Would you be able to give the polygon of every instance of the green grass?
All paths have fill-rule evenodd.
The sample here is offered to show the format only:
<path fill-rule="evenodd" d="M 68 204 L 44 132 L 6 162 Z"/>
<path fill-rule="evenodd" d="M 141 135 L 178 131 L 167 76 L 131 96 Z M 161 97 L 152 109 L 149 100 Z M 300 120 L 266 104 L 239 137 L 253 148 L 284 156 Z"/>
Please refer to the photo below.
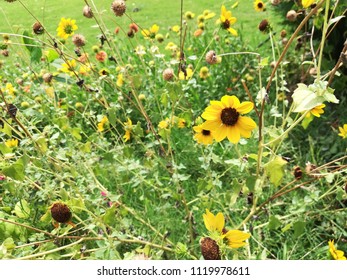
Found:
<path fill-rule="evenodd" d="M 171 26 L 180 24 L 181 1 L 177 0 L 173 1 L 161 1 L 157 0 L 139 1 L 127 0 L 127 17 L 118 18 L 113 15 L 110 9 L 110 5 L 111 1 L 101 0 L 95 2 L 100 16 L 98 17 L 111 32 L 118 26 L 124 27 L 126 33 L 128 24 L 133 20 L 142 28 L 147 28 L 151 26 L 155 23 L 160 26 L 160 32 L 165 34 Z M 100 33 L 95 22 L 82 16 L 82 9 L 85 4 L 83 0 L 73 0 L 62 3 L 58 1 L 29 0 L 23 2 L 27 7 L 45 26 L 48 32 L 54 35 L 61 17 L 76 19 L 78 27 L 77 33 L 83 34 L 89 38 L 96 38 Z M 235 27 L 246 42 L 255 47 L 267 37 L 258 31 L 258 25 L 262 19 L 269 18 L 273 26 L 275 31 L 279 31 L 281 27 L 282 15 L 268 12 L 258 13 L 253 9 L 253 0 L 240 1 L 237 7 L 233 10 L 233 14 L 238 20 Z M 5 33 L 17 33 L 21 34 L 24 30 L 31 30 L 31 27 L 35 20 L 23 7 L 18 1 L 11 3 L 0 1 L 0 15 L 3 18 L 0 23 L 0 32 Z M 214 22 L 218 19 L 220 12 L 220 7 L 224 3 L 228 9 L 237 1 L 217 1 L 203 0 L 198 1 L 186 0 L 183 4 L 183 13 L 187 11 L 192 11 L 196 15 L 194 20 L 188 22 L 188 28 L 196 29 L 196 16 L 200 14 L 207 8 L 217 15 L 210 21 Z"/>

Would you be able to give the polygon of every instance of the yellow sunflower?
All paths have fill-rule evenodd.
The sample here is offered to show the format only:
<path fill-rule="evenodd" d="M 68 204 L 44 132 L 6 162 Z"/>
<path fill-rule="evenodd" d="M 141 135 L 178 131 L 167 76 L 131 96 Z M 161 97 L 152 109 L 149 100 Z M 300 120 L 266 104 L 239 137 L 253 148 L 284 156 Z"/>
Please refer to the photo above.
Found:
<path fill-rule="evenodd" d="M 250 138 L 252 129 L 256 128 L 256 124 L 251 118 L 243 116 L 242 115 L 250 112 L 254 107 L 253 103 L 248 101 L 240 103 L 239 99 L 235 96 L 224 95 L 221 99 L 221 101 L 211 101 L 210 103 L 211 105 L 206 108 L 202 116 L 206 121 L 202 125 L 203 129 L 212 131 L 214 139 L 219 142 L 227 137 L 230 142 L 234 143 L 238 143 L 241 137 Z"/>
<path fill-rule="evenodd" d="M 347 124 L 344 124 L 343 127 L 340 127 L 338 128 L 340 133 L 338 135 L 345 139 L 346 137 L 347 139 Z"/>
<path fill-rule="evenodd" d="M 265 11 L 265 5 L 263 1 L 259 0 L 255 0 L 254 3 L 254 8 L 257 12 L 261 12 Z"/>
<path fill-rule="evenodd" d="M 197 125 L 199 126 L 194 126 L 193 129 L 196 133 L 194 136 L 194 138 L 199 144 L 208 145 L 213 143 L 213 137 L 212 132 L 208 130 L 204 130 L 202 127 L 202 125 Z"/>
<path fill-rule="evenodd" d="M 125 127 L 124 126 L 125 130 L 125 135 L 122 137 L 124 138 L 124 142 L 128 142 L 126 141 L 130 140 L 131 137 L 132 125 L 133 127 L 132 122 L 130 118 L 128 118 L 127 122 L 124 123 Z"/>
<path fill-rule="evenodd" d="M 141 32 L 141 33 L 144 37 L 146 39 L 150 39 L 148 38 L 154 39 L 159 30 L 159 26 L 156 24 L 152 25 L 149 30 L 147 29 L 143 29 Z"/>
<path fill-rule="evenodd" d="M 316 0 L 303 0 L 301 1 L 302 3 L 303 8 L 307 8 L 311 6 L 315 1 Z"/>
<path fill-rule="evenodd" d="M 76 24 L 76 20 L 61 18 L 58 28 L 55 30 L 58 32 L 57 35 L 58 36 L 66 40 L 68 37 L 73 35 L 75 30 L 79 29 L 78 28 Z"/>
<path fill-rule="evenodd" d="M 239 230 L 231 230 L 227 231 L 224 227 L 225 223 L 224 215 L 220 212 L 215 216 L 206 208 L 206 212 L 203 216 L 204 223 L 206 228 L 210 233 L 211 237 L 220 240 L 215 240 L 217 241 L 226 239 L 230 248 L 238 248 L 242 247 L 246 245 L 245 241 L 251 236 L 250 234 Z"/>
<path fill-rule="evenodd" d="M 103 116 L 103 117 L 99 123 L 97 124 L 98 130 L 99 132 L 103 132 L 105 129 L 104 127 L 109 121 L 107 117 L 108 116 Z"/>
<path fill-rule="evenodd" d="M 62 63 L 61 68 L 59 70 L 62 72 L 69 74 L 69 75 L 73 75 L 76 70 L 76 65 L 77 67 L 76 60 L 72 59 L 73 60 L 70 60 L 66 62 Z"/>
<path fill-rule="evenodd" d="M 320 115 L 324 113 L 323 107 L 324 108 L 325 108 L 325 104 L 320 104 L 322 105 L 319 105 L 313 108 L 307 113 L 305 117 L 308 118 L 310 118 L 312 115 L 316 117 L 320 117 Z"/>
<path fill-rule="evenodd" d="M 329 242 L 328 240 L 329 250 L 329 251 L 331 255 L 334 260 L 346 260 L 346 257 L 344 256 L 344 252 L 340 250 L 337 250 L 334 245 L 334 240 L 330 240 Z"/>
<path fill-rule="evenodd" d="M 232 17 L 232 14 L 230 10 L 229 12 L 223 4 L 221 7 L 221 13 L 220 17 L 221 27 L 224 29 L 228 30 L 232 35 L 236 36 L 238 35 L 236 30 L 231 27 L 231 25 L 235 23 L 238 20 L 234 17 Z"/>
<path fill-rule="evenodd" d="M 5 145 L 9 148 L 13 148 L 18 146 L 18 139 L 10 139 L 6 141 L 5 140 Z"/>

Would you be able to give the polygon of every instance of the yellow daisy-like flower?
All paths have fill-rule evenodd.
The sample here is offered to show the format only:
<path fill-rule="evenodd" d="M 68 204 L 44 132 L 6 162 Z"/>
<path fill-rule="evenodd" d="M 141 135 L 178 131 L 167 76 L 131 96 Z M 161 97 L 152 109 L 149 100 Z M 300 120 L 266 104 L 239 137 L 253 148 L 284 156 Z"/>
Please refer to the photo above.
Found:
<path fill-rule="evenodd" d="M 261 12 L 265 11 L 265 6 L 264 2 L 259 0 L 255 0 L 254 3 L 254 8 L 257 12 Z"/>
<path fill-rule="evenodd" d="M 73 75 L 76 70 L 76 60 L 73 59 L 68 61 L 62 64 L 60 69 L 59 70 L 70 75 Z"/>
<path fill-rule="evenodd" d="M 221 7 L 221 13 L 220 17 L 221 27 L 224 29 L 228 30 L 232 35 L 236 36 L 238 35 L 236 30 L 231 27 L 231 25 L 235 23 L 238 20 L 234 17 L 232 17 L 232 14 L 230 10 L 229 12 L 223 4 Z"/>
<path fill-rule="evenodd" d="M 150 39 L 148 38 L 154 39 L 156 34 L 157 34 L 159 30 L 159 26 L 156 24 L 152 25 L 149 30 L 147 29 L 142 30 L 141 33 L 145 38 L 146 39 Z"/>
<path fill-rule="evenodd" d="M 347 139 L 347 124 L 344 124 L 343 127 L 340 127 L 338 128 L 340 133 L 338 135 L 345 139 L 346 137 Z"/>
<path fill-rule="evenodd" d="M 301 1 L 303 8 L 307 8 L 311 6 L 315 1 L 316 0 L 303 0 Z"/>
<path fill-rule="evenodd" d="M 313 108 L 307 113 L 305 117 L 308 118 L 310 118 L 312 115 L 316 117 L 320 117 L 320 115 L 324 113 L 323 107 L 324 108 L 327 106 L 324 104 L 321 105 L 319 105 Z"/>
<path fill-rule="evenodd" d="M 126 142 L 130 140 L 131 136 L 132 126 L 132 122 L 130 118 L 128 118 L 127 122 L 124 123 L 125 127 L 124 126 L 125 130 L 125 135 L 122 137 L 124 138 L 124 142 Z"/>
<path fill-rule="evenodd" d="M 174 25 L 171 29 L 172 31 L 178 33 L 180 30 L 180 26 L 178 25 Z"/>
<path fill-rule="evenodd" d="M 194 18 L 195 16 L 195 14 L 193 12 L 189 11 L 188 10 L 185 14 L 185 18 L 189 20 Z"/>
<path fill-rule="evenodd" d="M 13 83 L 6 83 L 6 86 L 3 88 L 1 88 L 2 91 L 7 93 L 11 95 L 14 95 L 15 91 L 15 89 L 12 84 Z"/>
<path fill-rule="evenodd" d="M 168 128 L 168 127 L 170 123 L 170 121 L 167 117 L 166 119 L 159 122 L 158 126 L 160 129 L 164 129 Z"/>
<path fill-rule="evenodd" d="M 201 79 L 207 79 L 210 75 L 208 67 L 204 66 L 200 69 L 199 75 Z"/>
<path fill-rule="evenodd" d="M 213 18 L 216 14 L 215 13 L 210 11 L 211 10 L 204 10 L 203 13 L 203 19 L 206 20 Z"/>
<path fill-rule="evenodd" d="M 116 84 L 118 87 L 122 87 L 124 83 L 123 75 L 124 74 L 120 73 L 117 75 L 117 79 Z"/>
<path fill-rule="evenodd" d="M 199 126 L 194 126 L 193 129 L 196 132 L 193 138 L 200 144 L 207 145 L 212 144 L 213 142 L 213 136 L 211 131 L 210 130 L 206 130 L 202 128 L 202 125 L 197 125 Z"/>
<path fill-rule="evenodd" d="M 230 142 L 234 143 L 238 143 L 241 137 L 250 138 L 252 129 L 256 128 L 256 124 L 251 118 L 243 116 L 242 115 L 250 112 L 254 107 L 253 103 L 248 101 L 240 103 L 239 99 L 235 96 L 224 95 L 221 99 L 221 101 L 211 101 L 210 103 L 211 105 L 206 108 L 202 116 L 206 121 L 202 125 L 203 129 L 212 131 L 214 139 L 219 142 L 227 137 Z"/>
<path fill-rule="evenodd" d="M 98 126 L 97 124 L 98 130 L 99 132 L 103 132 L 105 128 L 104 129 L 105 124 L 109 123 L 108 122 L 108 120 L 107 116 L 103 116 L 103 117 L 99 123 L 98 122 Z"/>
<path fill-rule="evenodd" d="M 9 148 L 13 148 L 18 146 L 18 139 L 10 139 L 6 141 L 5 140 L 5 145 Z"/>
<path fill-rule="evenodd" d="M 226 239 L 230 248 L 238 248 L 242 247 L 246 245 L 245 240 L 247 240 L 251 235 L 248 233 L 238 230 L 231 230 L 227 231 L 224 227 L 225 225 L 225 221 L 224 216 L 220 211 L 215 217 L 207 208 L 205 214 L 203 214 L 203 218 L 205 226 L 210 233 L 212 235 L 216 236 L 218 235 L 222 240 Z"/>
<path fill-rule="evenodd" d="M 193 74 L 193 70 L 191 68 L 187 68 L 186 71 L 186 76 L 183 71 L 180 71 L 179 74 L 179 79 L 182 80 L 188 80 L 192 78 Z"/>
<path fill-rule="evenodd" d="M 334 245 L 334 240 L 330 240 L 329 242 L 328 240 L 329 250 L 329 251 L 331 255 L 334 260 L 346 260 L 346 257 L 344 256 L 344 252 L 340 250 L 337 250 Z"/>
<path fill-rule="evenodd" d="M 76 24 L 76 20 L 61 18 L 60 22 L 57 29 L 55 30 L 58 32 L 57 35 L 58 36 L 66 40 L 68 37 L 73 35 L 75 30 L 79 29 L 78 28 Z"/>
<path fill-rule="evenodd" d="M 179 118 L 175 121 L 177 121 L 177 127 L 180 128 L 184 128 L 186 126 L 186 122 L 185 119 L 181 118 Z"/>

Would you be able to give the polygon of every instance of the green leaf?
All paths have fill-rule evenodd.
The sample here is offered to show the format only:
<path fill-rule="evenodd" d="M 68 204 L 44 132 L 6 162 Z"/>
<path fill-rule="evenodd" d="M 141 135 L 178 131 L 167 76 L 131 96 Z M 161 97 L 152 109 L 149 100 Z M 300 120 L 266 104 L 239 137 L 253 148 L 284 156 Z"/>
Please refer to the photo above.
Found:
<path fill-rule="evenodd" d="M 80 133 L 81 129 L 77 127 L 75 127 L 70 130 L 70 131 L 73 137 L 77 140 L 81 141 L 82 139 L 82 137 Z"/>
<path fill-rule="evenodd" d="M 12 152 L 12 149 L 6 146 L 5 143 L 0 143 L 0 152 L 4 155 Z"/>
<path fill-rule="evenodd" d="M 305 117 L 302 122 L 302 125 L 304 129 L 307 129 L 308 125 L 313 121 L 314 117 L 311 113 L 310 117 Z"/>
<path fill-rule="evenodd" d="M 56 59 L 59 58 L 59 54 L 54 50 L 50 49 L 50 51 L 49 49 L 46 55 L 47 59 L 47 61 L 50 63 Z"/>
<path fill-rule="evenodd" d="M 16 215 L 20 218 L 24 218 L 25 219 L 29 218 L 30 214 L 30 208 L 28 203 L 25 199 L 21 199 L 20 201 L 16 203 L 14 211 Z"/>
<path fill-rule="evenodd" d="M 268 226 L 269 230 L 274 230 L 280 227 L 281 226 L 281 222 L 278 218 L 274 216 L 270 216 L 269 221 L 269 222 Z"/>
<path fill-rule="evenodd" d="M 46 153 L 46 152 L 48 149 L 46 138 L 43 137 L 39 137 L 39 138 L 35 140 L 35 142 L 39 148 L 42 153 Z"/>
<path fill-rule="evenodd" d="M 107 113 L 108 119 L 111 125 L 115 126 L 117 125 L 117 121 L 116 110 L 115 108 L 109 108 L 107 111 Z"/>
<path fill-rule="evenodd" d="M 293 226 L 294 232 L 294 238 L 296 238 L 303 234 L 305 231 L 305 227 L 306 223 L 302 221 L 298 221 L 296 222 L 295 222 Z"/>
<path fill-rule="evenodd" d="M 275 158 L 264 166 L 269 176 L 269 178 L 270 182 L 274 184 L 276 187 L 280 185 L 281 182 L 284 175 L 284 166 L 288 163 L 282 157 L 278 156 L 275 157 Z"/>
<path fill-rule="evenodd" d="M 7 167 L 3 168 L 2 173 L 7 176 L 12 178 L 13 179 L 21 181 L 24 180 L 25 176 L 25 169 L 23 165 L 24 164 L 21 164 L 15 163 Z"/>
<path fill-rule="evenodd" d="M 38 45 L 36 41 L 35 42 L 26 29 L 23 33 L 23 42 L 25 45 L 30 54 L 31 62 L 40 62 L 42 55 L 42 51 L 40 47 Z"/>
<path fill-rule="evenodd" d="M 231 191 L 230 204 L 228 205 L 232 206 L 236 201 L 240 194 L 240 193 L 242 186 L 235 177 L 232 182 Z"/>
<path fill-rule="evenodd" d="M 103 221 L 108 225 L 112 226 L 116 224 L 118 222 L 115 215 L 116 207 L 114 204 L 111 208 L 108 208 L 102 218 Z"/>

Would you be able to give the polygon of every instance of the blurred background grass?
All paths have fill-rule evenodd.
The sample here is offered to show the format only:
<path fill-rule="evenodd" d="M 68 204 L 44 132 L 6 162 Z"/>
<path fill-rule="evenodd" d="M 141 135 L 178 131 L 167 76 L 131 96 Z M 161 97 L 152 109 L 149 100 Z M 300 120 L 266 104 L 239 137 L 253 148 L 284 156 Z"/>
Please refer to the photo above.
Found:
<path fill-rule="evenodd" d="M 128 17 L 115 17 L 110 9 L 112 1 L 108 0 L 99 0 L 94 2 L 99 13 L 98 19 L 104 23 L 107 28 L 111 31 L 119 26 L 127 29 L 128 24 L 133 20 L 143 28 L 148 28 L 156 23 L 160 26 L 160 32 L 165 34 L 168 29 L 172 26 L 180 23 L 181 0 L 168 1 L 151 0 L 141 1 L 127 0 L 127 13 Z M 183 0 L 183 12 L 190 11 L 196 14 L 194 20 L 189 22 L 190 28 L 196 28 L 196 17 L 206 9 L 217 14 L 212 20 L 213 23 L 219 18 L 221 5 L 224 4 L 229 10 L 235 2 L 239 2 L 236 8 L 232 10 L 233 14 L 237 19 L 237 23 L 233 26 L 237 29 L 245 42 L 255 47 L 268 37 L 258 31 L 258 25 L 262 19 L 267 18 L 271 23 L 275 31 L 279 32 L 283 27 L 283 23 L 285 19 L 281 12 L 270 13 L 269 10 L 264 12 L 256 12 L 253 7 L 253 0 L 235 1 Z M 82 16 L 82 9 L 85 4 L 83 0 L 58 1 L 36 0 L 28 0 L 23 2 L 34 15 L 44 24 L 46 28 L 51 34 L 56 35 L 56 29 L 62 17 L 75 19 L 78 26 L 78 32 L 84 35 L 88 38 L 96 38 L 100 33 L 95 21 L 86 18 Z M 0 33 L 17 33 L 22 34 L 24 30 L 30 30 L 35 20 L 23 7 L 19 1 L 8 3 L 2 0 L 0 3 Z M 90 4 L 93 8 L 93 2 L 89 1 Z"/>

